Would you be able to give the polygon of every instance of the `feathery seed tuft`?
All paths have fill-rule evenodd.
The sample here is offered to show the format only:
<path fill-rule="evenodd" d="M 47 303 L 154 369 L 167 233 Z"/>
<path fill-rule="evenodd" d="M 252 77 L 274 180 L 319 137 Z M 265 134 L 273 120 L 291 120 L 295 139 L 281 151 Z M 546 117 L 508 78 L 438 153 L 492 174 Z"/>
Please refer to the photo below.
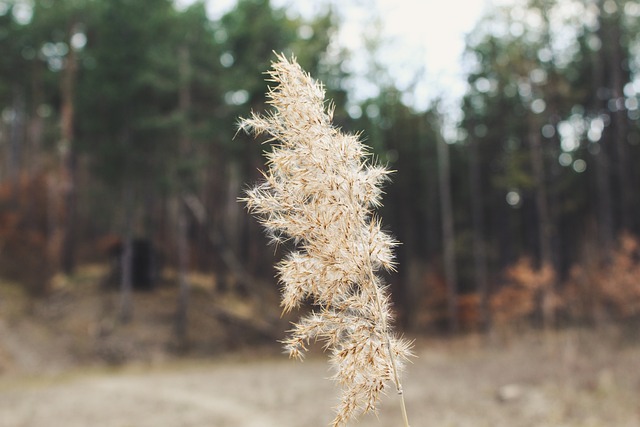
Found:
<path fill-rule="evenodd" d="M 375 410 L 376 404 L 389 382 L 393 382 L 402 398 L 399 372 L 411 354 L 411 343 L 394 335 L 390 326 L 392 319 L 389 298 L 382 280 L 376 273 L 380 269 L 395 269 L 393 249 L 398 243 L 382 230 L 381 222 L 373 210 L 381 206 L 382 186 L 390 173 L 382 166 L 371 164 L 368 150 L 356 135 L 345 135 L 332 125 L 333 106 L 325 107 L 325 89 L 300 68 L 294 58 L 290 61 L 279 54 L 267 80 L 277 85 L 268 89 L 268 102 L 275 109 L 264 116 L 254 115 L 241 121 L 240 128 L 255 135 L 266 134 L 273 145 L 273 151 L 268 153 L 263 182 L 246 192 L 245 202 L 249 211 L 257 217 L 274 243 L 292 239 L 297 248 L 276 266 L 282 289 L 282 307 L 287 313 L 310 299 L 316 308 L 293 326 L 283 344 L 291 358 L 302 359 L 310 341 L 323 341 L 335 373 L 333 378 L 343 387 L 333 427 L 344 426 L 352 416 Z M 408 423 L 402 399 L 404 423 Z"/>

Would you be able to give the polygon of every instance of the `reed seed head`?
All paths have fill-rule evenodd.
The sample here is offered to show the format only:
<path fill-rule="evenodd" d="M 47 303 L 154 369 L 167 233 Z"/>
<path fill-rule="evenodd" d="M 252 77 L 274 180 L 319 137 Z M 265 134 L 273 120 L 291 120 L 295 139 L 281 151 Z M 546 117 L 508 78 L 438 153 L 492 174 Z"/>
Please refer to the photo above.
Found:
<path fill-rule="evenodd" d="M 344 426 L 352 416 L 375 409 L 379 397 L 391 380 L 401 390 L 397 372 L 410 355 L 410 344 L 392 334 L 390 304 L 386 287 L 376 273 L 379 269 L 391 270 L 395 268 L 393 249 L 398 243 L 383 230 L 374 210 L 381 206 L 382 186 L 390 173 L 383 167 L 372 163 L 367 147 L 362 144 L 358 135 L 346 135 L 332 125 L 333 106 L 325 104 L 325 89 L 300 68 L 295 60 L 278 55 L 267 80 L 275 84 L 267 92 L 268 102 L 274 109 L 266 115 L 254 115 L 241 121 L 240 128 L 257 135 L 266 134 L 274 147 L 265 155 L 267 160 L 262 182 L 247 191 L 243 201 L 264 227 L 272 242 L 292 241 L 296 248 L 276 266 L 282 289 L 282 307 L 287 312 L 311 300 L 315 310 L 295 323 L 283 343 L 291 358 L 302 359 L 310 341 L 321 340 L 330 354 L 330 362 L 334 369 L 334 378 L 343 390 L 333 427 Z"/>

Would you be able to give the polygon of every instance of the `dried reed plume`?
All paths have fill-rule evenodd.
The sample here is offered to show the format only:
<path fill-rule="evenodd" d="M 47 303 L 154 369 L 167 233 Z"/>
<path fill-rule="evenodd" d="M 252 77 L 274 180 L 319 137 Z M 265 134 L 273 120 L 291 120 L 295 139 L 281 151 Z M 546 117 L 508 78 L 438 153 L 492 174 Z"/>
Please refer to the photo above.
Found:
<path fill-rule="evenodd" d="M 266 154 L 268 167 L 262 183 L 247 191 L 245 201 L 250 212 L 257 216 L 274 243 L 290 240 L 297 247 L 276 266 L 282 287 L 282 307 L 287 312 L 310 300 L 316 309 L 295 324 L 284 344 L 291 358 L 301 359 L 310 341 L 322 340 L 331 354 L 330 362 L 335 369 L 334 379 L 342 386 L 342 394 L 332 426 L 344 426 L 352 416 L 372 410 L 389 381 L 395 384 L 400 395 L 404 424 L 408 426 L 399 374 L 403 361 L 410 356 L 410 343 L 393 335 L 390 329 L 391 318 L 389 297 L 381 280 L 376 274 L 378 269 L 394 270 L 394 258 L 392 249 L 397 243 L 381 229 L 380 220 L 374 216 L 374 209 L 381 206 L 381 185 L 388 177 L 388 171 L 367 161 L 369 154 L 357 136 L 343 134 L 331 124 L 333 107 L 325 108 L 323 86 L 312 79 L 295 61 L 278 54 L 267 81 L 278 84 L 266 93 L 274 110 L 265 116 L 254 115 L 241 121 L 240 128 L 255 134 L 269 134 L 274 149 Z"/>

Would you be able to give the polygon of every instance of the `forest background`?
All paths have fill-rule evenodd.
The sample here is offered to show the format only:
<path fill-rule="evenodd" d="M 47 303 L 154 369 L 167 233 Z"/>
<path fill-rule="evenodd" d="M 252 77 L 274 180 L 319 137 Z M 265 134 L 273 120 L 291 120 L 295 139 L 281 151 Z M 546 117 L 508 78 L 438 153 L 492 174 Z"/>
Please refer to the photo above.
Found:
<path fill-rule="evenodd" d="M 167 0 L 2 0 L 0 6 L 0 273 L 3 278 L 1 301 L 16 291 L 25 296 L 25 313 L 52 316 L 53 308 L 71 293 L 99 288 L 101 299 L 111 301 L 94 313 L 92 334 L 98 337 L 142 320 L 136 314 L 150 293 L 169 292 L 169 314 L 152 321 L 173 331 L 172 342 L 182 349 L 207 332 L 194 323 L 194 306 L 204 304 L 228 336 L 273 337 L 283 331 L 273 266 L 283 251 L 269 247 L 261 229 L 237 201 L 247 184 L 257 181 L 263 163 L 262 150 L 269 149 L 237 131 L 238 118 L 265 110 L 265 72 L 277 51 L 296 56 L 301 65 L 324 84 L 336 107 L 335 124 L 350 132 L 360 132 L 378 160 L 396 171 L 386 191 L 381 215 L 388 230 L 403 244 L 397 250 L 399 271 L 388 276 L 399 328 L 412 334 L 618 324 L 626 328 L 640 321 L 640 172 L 640 3 L 632 0 L 532 0 L 491 9 L 468 36 L 464 58 L 468 83 L 457 124 L 445 120 L 438 99 L 422 110 L 406 103 L 413 88 L 398 88 L 376 55 L 384 42 L 373 30 L 365 35 L 366 76 L 375 92 L 364 100 L 354 92 L 352 69 L 344 65 L 356 55 L 335 42 L 341 19 L 334 6 L 308 19 L 272 6 L 268 0 L 243 0 L 217 20 L 209 19 L 202 1 L 178 9 Z M 95 272 L 90 281 L 77 279 L 88 271 Z"/>

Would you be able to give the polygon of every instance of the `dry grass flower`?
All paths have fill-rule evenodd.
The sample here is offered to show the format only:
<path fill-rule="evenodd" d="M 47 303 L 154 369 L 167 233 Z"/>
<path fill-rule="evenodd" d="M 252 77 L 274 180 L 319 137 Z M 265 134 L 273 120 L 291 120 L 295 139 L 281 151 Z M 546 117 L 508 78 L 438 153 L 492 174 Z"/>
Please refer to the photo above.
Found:
<path fill-rule="evenodd" d="M 393 382 L 400 394 L 404 424 L 408 425 L 399 373 L 405 360 L 410 356 L 410 343 L 392 333 L 390 303 L 386 287 L 376 272 L 381 269 L 394 270 L 393 248 L 397 243 L 381 229 L 381 222 L 373 213 L 381 204 L 381 184 L 388 179 L 389 172 L 383 167 L 371 163 L 369 153 L 357 135 L 346 135 L 332 125 L 333 108 L 325 104 L 323 86 L 312 79 L 296 62 L 279 55 L 268 74 L 275 87 L 270 87 L 267 95 L 274 110 L 265 116 L 255 115 L 241 121 L 240 128 L 255 135 L 268 134 L 274 149 L 266 154 L 267 164 L 263 182 L 246 192 L 245 201 L 250 212 L 257 216 L 273 242 L 293 241 L 295 249 L 276 266 L 282 287 L 282 306 L 287 312 L 311 300 L 315 309 L 295 324 L 283 344 L 291 357 L 301 360 L 309 342 L 321 340 L 330 354 L 330 362 L 335 370 L 334 379 L 342 386 L 342 395 L 333 426 L 343 426 L 353 416 L 375 409 L 376 403 L 389 382 Z"/>

